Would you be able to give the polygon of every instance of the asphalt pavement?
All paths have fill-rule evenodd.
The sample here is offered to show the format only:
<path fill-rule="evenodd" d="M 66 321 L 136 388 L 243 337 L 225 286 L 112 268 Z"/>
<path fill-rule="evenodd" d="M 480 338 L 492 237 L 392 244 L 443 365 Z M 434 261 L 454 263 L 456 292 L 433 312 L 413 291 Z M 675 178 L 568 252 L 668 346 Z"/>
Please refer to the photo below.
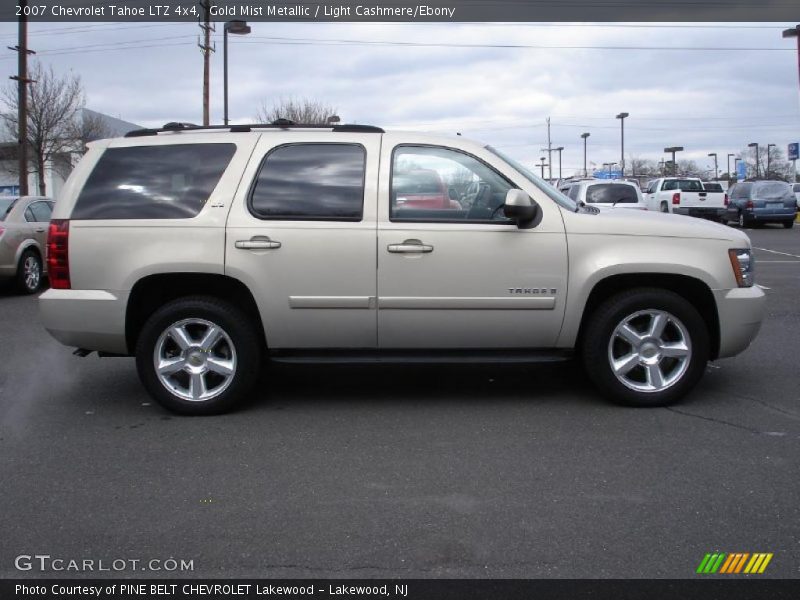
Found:
<path fill-rule="evenodd" d="M 605 403 L 573 365 L 440 367 L 274 367 L 263 378 L 264 392 L 235 414 L 208 418 L 175 417 L 152 402 L 139 383 L 132 359 L 77 357 L 49 337 L 40 325 L 35 298 L 0 294 L 0 577 L 81 576 L 77 572 L 17 571 L 16 556 L 38 554 L 67 560 L 143 561 L 120 571 L 84 575 L 227 577 L 612 577 L 616 578 L 691 577 L 706 552 L 774 552 L 764 577 L 800 577 L 800 229 L 765 228 L 748 230 L 757 249 L 757 282 L 769 289 L 768 315 L 758 338 L 744 354 L 710 365 L 702 382 L 682 404 L 671 408 L 627 409 Z M 142 571 L 142 562 L 192 560 L 193 571 Z"/>

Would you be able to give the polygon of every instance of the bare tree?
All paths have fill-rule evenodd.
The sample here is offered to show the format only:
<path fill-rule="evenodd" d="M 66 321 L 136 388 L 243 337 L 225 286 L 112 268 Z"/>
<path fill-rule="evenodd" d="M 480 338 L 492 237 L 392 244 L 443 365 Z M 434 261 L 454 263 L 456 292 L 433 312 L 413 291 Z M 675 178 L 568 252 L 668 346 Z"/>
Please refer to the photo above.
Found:
<path fill-rule="evenodd" d="M 337 107 L 322 101 L 305 98 L 282 98 L 270 105 L 264 101 L 256 116 L 257 123 L 270 123 L 278 119 L 287 119 L 299 124 L 328 124 L 328 118 L 337 114 Z"/>
<path fill-rule="evenodd" d="M 758 152 L 758 169 L 756 169 L 756 154 L 754 148 L 746 148 L 739 153 L 739 157 L 746 164 L 748 176 L 754 178 L 758 175 L 759 178 L 766 179 L 775 179 L 785 181 L 791 181 L 793 177 L 792 166 L 790 162 L 786 160 L 783 151 L 776 146 L 769 147 L 769 155 L 767 146 L 759 145 Z"/>
<path fill-rule="evenodd" d="M 103 116 L 92 111 L 88 111 L 84 109 L 80 113 L 80 117 L 74 120 L 71 135 L 80 148 L 74 148 L 84 154 L 87 149 L 87 145 L 89 142 L 114 136 L 116 134 L 112 130 Z"/>
<path fill-rule="evenodd" d="M 29 90 L 27 116 L 28 142 L 34 161 L 32 172 L 37 173 L 39 194 L 46 195 L 45 172 L 47 165 L 64 165 L 64 157 L 75 151 L 75 124 L 85 103 L 85 97 L 79 76 L 70 74 L 62 76 L 57 75 L 51 67 L 45 68 L 38 62 L 33 65 L 29 75 L 34 81 Z M 11 137 L 16 137 L 18 128 L 17 108 L 18 104 L 17 87 L 14 83 L 2 89 L 0 95 L 6 107 L 1 117 L 5 128 Z"/>

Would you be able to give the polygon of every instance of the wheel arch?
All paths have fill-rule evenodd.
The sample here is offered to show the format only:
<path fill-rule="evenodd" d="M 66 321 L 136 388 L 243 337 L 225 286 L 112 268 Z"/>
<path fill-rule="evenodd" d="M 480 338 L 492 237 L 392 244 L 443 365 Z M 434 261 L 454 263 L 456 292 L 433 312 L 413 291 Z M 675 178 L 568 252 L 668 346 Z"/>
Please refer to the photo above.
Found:
<path fill-rule="evenodd" d="M 137 281 L 129 294 L 125 316 L 125 333 L 127 349 L 130 354 L 134 353 L 141 328 L 147 320 L 158 308 L 171 301 L 188 296 L 209 296 L 230 302 L 242 310 L 253 320 L 263 344 L 266 349 L 266 338 L 259 310 L 252 293 L 248 287 L 239 280 L 225 275 L 202 273 L 182 273 L 160 273 L 147 276 Z"/>
<path fill-rule="evenodd" d="M 720 331 L 719 316 L 713 294 L 708 285 L 701 280 L 691 276 L 665 273 L 628 273 L 611 275 L 595 283 L 585 302 L 575 344 L 576 349 L 581 347 L 587 324 L 592 315 L 605 300 L 620 292 L 638 287 L 660 288 L 674 292 L 688 301 L 698 310 L 708 329 L 710 344 L 710 356 L 712 360 L 718 357 L 720 345 Z"/>

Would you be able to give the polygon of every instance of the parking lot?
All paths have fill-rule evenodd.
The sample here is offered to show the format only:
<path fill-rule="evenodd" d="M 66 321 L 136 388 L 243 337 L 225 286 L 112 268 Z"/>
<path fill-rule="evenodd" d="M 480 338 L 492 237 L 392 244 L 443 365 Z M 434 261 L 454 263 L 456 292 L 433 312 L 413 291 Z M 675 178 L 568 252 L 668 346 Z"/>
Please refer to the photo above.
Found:
<path fill-rule="evenodd" d="M 230 577 L 691 577 L 706 552 L 774 552 L 765 576 L 800 577 L 800 392 L 797 341 L 800 337 L 800 230 L 772 226 L 748 231 L 757 250 L 757 280 L 769 294 L 768 315 L 758 338 L 745 354 L 709 366 L 705 379 L 684 403 L 671 408 L 630 410 L 606 404 L 572 365 L 456 367 L 275 367 L 263 379 L 270 389 L 235 414 L 209 418 L 178 418 L 164 411 L 144 394 L 131 359 L 76 358 L 40 328 L 35 298 L 0 293 L 0 530 L 0 576 L 42 576 L 15 570 L 14 558 L 21 554 L 45 554 L 66 559 L 171 559 L 194 561 L 192 573 L 121 571 L 114 575 Z"/>

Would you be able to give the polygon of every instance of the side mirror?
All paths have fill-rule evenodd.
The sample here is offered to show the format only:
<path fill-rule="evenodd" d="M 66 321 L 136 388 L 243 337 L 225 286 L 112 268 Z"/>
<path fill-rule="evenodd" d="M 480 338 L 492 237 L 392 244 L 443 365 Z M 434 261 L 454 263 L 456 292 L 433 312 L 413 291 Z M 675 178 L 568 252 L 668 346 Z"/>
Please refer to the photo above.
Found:
<path fill-rule="evenodd" d="M 532 199 L 523 191 L 519 189 L 510 189 L 507 193 L 503 210 L 506 217 L 515 221 L 519 229 L 527 229 L 532 228 L 540 209 L 537 203 Z"/>

